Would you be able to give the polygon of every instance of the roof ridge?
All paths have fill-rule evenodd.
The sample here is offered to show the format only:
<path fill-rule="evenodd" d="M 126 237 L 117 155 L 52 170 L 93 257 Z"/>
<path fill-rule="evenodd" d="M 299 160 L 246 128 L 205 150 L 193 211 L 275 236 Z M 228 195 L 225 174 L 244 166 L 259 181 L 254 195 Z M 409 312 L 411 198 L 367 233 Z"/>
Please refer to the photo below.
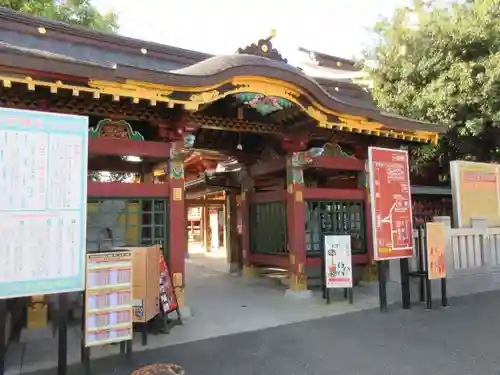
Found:
<path fill-rule="evenodd" d="M 65 22 L 53 20 L 43 17 L 31 15 L 0 6 L 0 26 L 2 20 L 8 20 L 28 25 L 33 25 L 37 27 L 44 27 L 56 31 L 112 44 L 121 44 L 128 47 L 143 48 L 159 53 L 163 53 L 171 55 L 175 55 L 196 60 L 201 60 L 214 56 L 209 54 L 201 52 L 163 44 L 120 35 L 116 34 L 106 33 L 80 26 L 67 24 Z"/>

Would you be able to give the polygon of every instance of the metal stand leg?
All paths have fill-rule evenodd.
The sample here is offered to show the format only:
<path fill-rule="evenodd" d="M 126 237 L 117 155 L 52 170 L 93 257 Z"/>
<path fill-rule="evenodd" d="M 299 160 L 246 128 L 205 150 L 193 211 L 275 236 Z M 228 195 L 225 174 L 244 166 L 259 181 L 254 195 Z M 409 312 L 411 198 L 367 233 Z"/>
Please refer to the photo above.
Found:
<path fill-rule="evenodd" d="M 425 281 L 426 285 L 426 300 L 427 298 L 426 304 L 426 308 L 427 310 L 431 310 L 432 308 L 432 294 L 431 279 L 430 281 L 427 277 Z"/>
<path fill-rule="evenodd" d="M 402 303 L 403 309 L 410 309 L 411 305 L 410 290 L 409 264 L 408 258 L 404 258 L 400 260 L 401 285 L 402 293 Z"/>
<path fill-rule="evenodd" d="M 68 342 L 67 337 L 68 315 L 68 297 L 67 293 L 59 294 L 59 315 L 58 344 L 58 364 L 57 375 L 66 375 L 67 371 L 67 356 Z"/>
<path fill-rule="evenodd" d="M 447 289 L 447 282 L 446 278 L 442 278 L 441 281 L 441 298 L 443 308 L 448 306 Z"/>
<path fill-rule="evenodd" d="M 387 302 L 386 277 L 385 268 L 385 261 L 380 261 L 378 262 L 377 263 L 378 273 L 379 291 L 379 295 L 380 311 L 383 312 L 387 312 L 388 309 Z"/>
<path fill-rule="evenodd" d="M 6 332 L 7 310 L 7 300 L 3 299 L 0 299 L 0 375 L 3 375 L 5 370 L 5 359 L 6 349 L 5 340 Z"/>

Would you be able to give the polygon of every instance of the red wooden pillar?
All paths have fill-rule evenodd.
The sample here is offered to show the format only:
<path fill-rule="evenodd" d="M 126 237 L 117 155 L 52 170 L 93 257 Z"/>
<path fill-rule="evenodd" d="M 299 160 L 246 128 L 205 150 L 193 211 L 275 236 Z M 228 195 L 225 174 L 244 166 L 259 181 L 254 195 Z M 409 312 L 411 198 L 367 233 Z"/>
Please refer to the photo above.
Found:
<path fill-rule="evenodd" d="M 169 223 L 170 227 L 169 240 L 169 264 L 172 277 L 172 281 L 176 294 L 179 306 L 181 308 L 185 306 L 185 261 L 187 250 L 187 243 L 186 232 L 187 228 L 186 215 L 186 210 L 184 196 L 184 160 L 181 151 L 184 146 L 182 141 L 171 143 L 171 148 L 169 166 L 169 179 L 168 183 L 169 189 Z"/>
<path fill-rule="evenodd" d="M 289 271 L 290 285 L 287 293 L 298 295 L 305 295 L 310 294 L 307 283 L 307 277 L 305 268 L 306 258 L 305 212 L 303 167 L 297 161 L 297 153 L 293 153 L 287 157 L 287 223 L 288 239 L 289 261 Z"/>
<path fill-rule="evenodd" d="M 241 224 L 242 252 L 242 262 L 243 266 L 242 273 L 244 278 L 251 278 L 257 276 L 257 269 L 251 264 L 249 255 L 250 251 L 250 212 L 251 198 L 254 188 L 254 182 L 253 180 L 247 171 L 242 171 L 241 189 L 240 202 Z"/>
<path fill-rule="evenodd" d="M 373 234 L 370 189 L 369 178 L 368 151 L 368 147 L 365 145 L 359 145 L 356 151 L 356 156 L 360 159 L 365 159 L 365 171 L 358 174 L 358 188 L 364 188 L 365 192 L 364 217 L 365 217 L 365 239 L 366 248 L 369 258 L 369 263 L 365 265 L 362 274 L 363 281 L 370 282 L 377 280 L 377 268 L 373 259 Z"/>

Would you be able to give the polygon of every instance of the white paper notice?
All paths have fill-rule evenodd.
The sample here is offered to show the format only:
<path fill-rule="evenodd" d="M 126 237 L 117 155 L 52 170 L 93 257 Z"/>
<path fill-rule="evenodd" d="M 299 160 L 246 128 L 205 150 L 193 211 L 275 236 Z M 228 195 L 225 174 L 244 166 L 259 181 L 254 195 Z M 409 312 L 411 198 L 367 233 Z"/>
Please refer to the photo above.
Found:
<path fill-rule="evenodd" d="M 353 288 L 352 266 L 351 243 L 351 235 L 325 235 L 324 240 L 325 262 L 326 288 Z"/>
<path fill-rule="evenodd" d="M 0 108 L 0 234 L 2 238 L 0 245 L 0 298 L 6 298 L 84 290 L 85 252 L 88 129 L 87 117 L 62 115 Z"/>

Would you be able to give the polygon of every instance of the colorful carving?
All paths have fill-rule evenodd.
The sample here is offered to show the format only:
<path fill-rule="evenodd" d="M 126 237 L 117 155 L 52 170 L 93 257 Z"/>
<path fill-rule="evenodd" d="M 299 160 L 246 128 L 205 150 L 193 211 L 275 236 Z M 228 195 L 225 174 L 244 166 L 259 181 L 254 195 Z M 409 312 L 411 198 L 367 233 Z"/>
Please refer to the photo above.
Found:
<path fill-rule="evenodd" d="M 346 158 L 353 157 L 343 151 L 341 147 L 337 144 L 331 143 L 326 143 L 323 147 L 324 151 L 324 155 L 328 156 L 337 157 L 342 157 Z"/>
<path fill-rule="evenodd" d="M 315 147 L 306 151 L 300 152 L 294 152 L 292 155 L 292 166 L 295 167 L 299 167 L 312 164 L 314 158 L 321 156 L 324 152 L 324 148 L 319 148 Z"/>
<path fill-rule="evenodd" d="M 184 162 L 192 153 L 195 140 L 196 139 L 194 135 L 186 135 L 182 141 L 174 142 L 172 145 L 170 153 L 170 160 L 169 177 L 172 179 L 184 179 Z"/>
<path fill-rule="evenodd" d="M 98 122 L 97 126 L 89 128 L 89 137 L 99 137 L 115 139 L 122 139 L 139 140 L 143 141 L 144 137 L 139 132 L 132 129 L 131 125 L 127 122 L 123 120 L 116 121 L 110 119 L 106 119 Z"/>
<path fill-rule="evenodd" d="M 277 111 L 292 107 L 293 103 L 286 99 L 280 97 L 274 96 L 267 96 L 262 94 L 252 93 L 242 93 L 240 94 L 236 94 L 236 98 L 240 101 L 249 106 L 253 108 L 257 111 L 264 116 Z"/>
<path fill-rule="evenodd" d="M 314 158 L 321 156 L 324 152 L 323 148 L 314 147 L 306 151 L 292 153 L 290 161 L 288 179 L 289 184 L 304 184 L 303 170 L 303 166 L 309 165 L 313 163 Z"/>

